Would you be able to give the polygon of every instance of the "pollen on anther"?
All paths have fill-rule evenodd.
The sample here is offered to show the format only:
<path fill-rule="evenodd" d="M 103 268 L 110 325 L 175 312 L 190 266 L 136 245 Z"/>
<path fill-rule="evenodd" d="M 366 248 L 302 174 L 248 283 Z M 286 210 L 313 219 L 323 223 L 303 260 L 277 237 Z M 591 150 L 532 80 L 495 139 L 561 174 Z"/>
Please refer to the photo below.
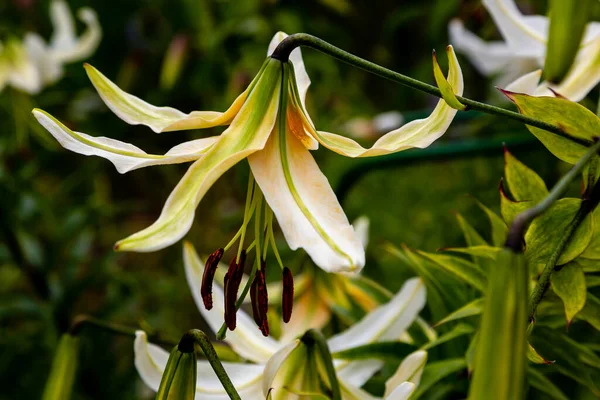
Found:
<path fill-rule="evenodd" d="M 212 287 L 215 273 L 219 263 L 224 253 L 224 248 L 219 248 L 211 254 L 208 258 L 206 262 L 201 285 L 201 295 L 205 308 L 208 310 L 212 309 L 213 305 L 212 292 Z"/>

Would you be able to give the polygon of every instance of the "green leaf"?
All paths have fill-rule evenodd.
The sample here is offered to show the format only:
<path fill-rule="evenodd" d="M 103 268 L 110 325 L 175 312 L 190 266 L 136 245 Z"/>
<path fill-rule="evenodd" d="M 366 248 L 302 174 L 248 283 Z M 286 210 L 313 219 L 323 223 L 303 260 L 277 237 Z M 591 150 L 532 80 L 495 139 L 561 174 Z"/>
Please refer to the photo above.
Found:
<path fill-rule="evenodd" d="M 414 346 L 403 342 L 393 341 L 388 342 L 378 342 L 352 348 L 331 354 L 334 359 L 356 360 L 373 359 L 381 359 L 393 361 L 401 361 L 408 355 L 418 349 Z"/>
<path fill-rule="evenodd" d="M 530 264 L 534 268 L 539 264 L 545 264 L 557 247 L 569 225 L 571 224 L 581 205 L 581 199 L 566 198 L 559 200 L 543 214 L 534 220 L 525 235 L 526 247 L 525 253 Z M 590 218 L 585 218 L 577 229 L 566 247 L 563 251 L 558 261 L 557 265 L 563 265 L 573 260 L 580 255 L 581 255 L 591 241 L 593 230 L 593 226 Z"/>
<path fill-rule="evenodd" d="M 587 299 L 585 305 L 578 315 L 578 319 L 579 318 L 587 322 L 591 325 L 597 330 L 600 331 L 600 299 L 588 292 L 586 296 Z"/>
<path fill-rule="evenodd" d="M 452 359 L 428 363 L 424 369 L 422 377 L 415 393 L 411 396 L 411 400 L 417 400 L 428 390 L 435 385 L 441 380 L 450 375 L 458 372 L 466 368 L 466 361 L 462 358 L 455 358 L 457 359 Z"/>
<path fill-rule="evenodd" d="M 593 232 L 592 238 L 588 245 L 584 251 L 581 255 L 581 257 L 600 261 L 600 209 L 596 207 L 596 210 L 592 213 L 591 218 L 591 222 L 593 226 Z"/>
<path fill-rule="evenodd" d="M 584 274 L 582 268 L 575 263 L 569 263 L 551 275 L 551 282 L 553 290 L 561 299 L 564 304 L 565 314 L 568 326 L 570 324 L 577 313 L 582 310 L 586 302 L 586 283 Z"/>
<path fill-rule="evenodd" d="M 488 244 L 480 235 L 461 215 L 457 213 L 456 216 L 457 220 L 462 231 L 466 242 L 468 247 L 475 246 L 484 246 Z"/>
<path fill-rule="evenodd" d="M 536 364 L 552 364 L 555 362 L 551 361 L 548 361 L 537 352 L 529 342 L 527 345 L 527 356 L 528 360 Z"/>
<path fill-rule="evenodd" d="M 513 197 L 517 201 L 533 201 L 537 203 L 542 199 L 547 196 L 548 192 L 546 185 L 542 179 L 532 170 L 515 157 L 505 148 L 504 150 L 505 164 L 505 177 L 507 185 Z"/>
<path fill-rule="evenodd" d="M 440 249 L 441 251 L 454 252 L 471 255 L 477 257 L 484 257 L 490 260 L 496 260 L 496 255 L 504 249 L 500 247 L 494 247 L 486 245 L 482 245 L 480 246 L 475 246 L 464 248 L 448 248 Z"/>
<path fill-rule="evenodd" d="M 486 284 L 486 277 L 474 263 L 458 257 L 448 255 L 427 253 L 422 251 L 417 251 L 418 254 L 433 262 L 449 273 L 480 291 L 484 291 Z"/>
<path fill-rule="evenodd" d="M 539 371 L 535 368 L 531 367 L 528 370 L 528 381 L 531 386 L 546 394 L 551 398 L 555 400 L 569 400 L 556 385 L 553 384 L 552 381 L 545 376 Z"/>
<path fill-rule="evenodd" d="M 48 379 L 43 394 L 43 400 L 58 400 L 70 398 L 75 377 L 77 370 L 79 346 L 79 338 L 65 333 L 60 339 L 54 358 Z"/>
<path fill-rule="evenodd" d="M 588 288 L 592 288 L 600 286 L 600 276 L 594 275 L 587 275 L 586 277 L 585 275 L 586 283 L 586 287 Z"/>
<path fill-rule="evenodd" d="M 506 194 L 503 187 L 502 180 L 499 186 L 501 209 L 501 214 L 507 226 L 509 226 L 517 215 L 525 210 L 534 206 L 536 202 L 530 201 L 524 201 L 520 202 L 511 200 Z"/>
<path fill-rule="evenodd" d="M 440 336 L 436 339 L 424 345 L 421 349 L 424 350 L 428 350 L 442 344 L 452 340 L 458 337 L 469 334 L 474 333 L 475 330 L 473 326 L 462 323 L 456 325 L 453 329 L 444 334 Z"/>
<path fill-rule="evenodd" d="M 493 245 L 499 247 L 504 245 L 508 231 L 507 225 L 502 218 L 488 208 L 481 202 L 477 201 L 477 205 L 485 212 L 490 222 L 492 233 L 492 241 Z"/>
<path fill-rule="evenodd" d="M 479 298 L 461 307 L 444 318 L 433 326 L 437 327 L 448 322 L 466 318 L 471 316 L 480 315 L 482 311 L 484 303 L 484 298 Z"/>
<path fill-rule="evenodd" d="M 465 358 L 467 362 L 467 366 L 469 375 L 472 373 L 475 356 L 475 352 L 477 345 L 479 334 L 477 331 L 473 336 L 465 354 Z"/>
<path fill-rule="evenodd" d="M 592 112 L 586 108 L 576 103 L 563 98 L 553 97 L 538 97 L 503 91 L 506 96 L 516 104 L 521 114 L 550 124 L 559 127 L 566 135 L 591 144 L 600 131 L 600 119 Z M 528 129 L 542 142 L 547 149 L 560 159 L 570 164 L 574 164 L 586 153 L 587 147 L 572 140 L 544 130 L 527 125 Z"/>

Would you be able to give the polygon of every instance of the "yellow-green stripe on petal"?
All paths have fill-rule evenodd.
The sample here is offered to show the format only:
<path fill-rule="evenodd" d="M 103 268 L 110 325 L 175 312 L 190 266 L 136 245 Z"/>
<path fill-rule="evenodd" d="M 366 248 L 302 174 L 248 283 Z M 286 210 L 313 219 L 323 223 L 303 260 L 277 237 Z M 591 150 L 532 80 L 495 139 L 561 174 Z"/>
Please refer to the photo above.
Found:
<path fill-rule="evenodd" d="M 169 107 L 157 107 L 121 90 L 118 86 L 89 64 L 84 64 L 87 74 L 104 102 L 122 120 L 133 125 L 145 125 L 158 133 L 166 131 L 207 128 L 216 126 L 229 124 L 240 110 L 249 93 L 249 89 L 240 94 L 228 110 L 222 113 L 213 111 L 196 111 L 186 114 L 176 109 Z"/>
<path fill-rule="evenodd" d="M 199 139 L 183 143 L 172 148 L 164 155 L 149 154 L 131 144 L 104 137 L 95 137 L 71 130 L 48 113 L 39 109 L 34 109 L 33 114 L 41 125 L 45 127 L 64 148 L 80 154 L 105 158 L 114 164 L 118 172 L 122 173 L 148 166 L 181 163 L 196 160 L 204 155 L 208 149 L 220 138 L 212 137 Z"/>
<path fill-rule="evenodd" d="M 458 100 L 454 92 L 452 87 L 445 77 L 439 65 L 436 54 L 435 49 L 432 54 L 433 67 L 434 77 L 437 85 L 440 90 L 442 97 L 448 105 L 457 110 L 464 111 L 468 108 Z"/>
<path fill-rule="evenodd" d="M 168 198 L 157 221 L 149 227 L 118 242 L 115 246 L 115 250 L 147 252 L 161 249 L 175 243 L 187 233 L 193 221 L 196 208 L 202 198 L 216 180 L 226 171 L 238 162 L 264 147 L 267 140 L 275 124 L 279 102 L 279 88 L 281 84 L 281 62 L 269 59 L 259 81 L 229 127 L 203 157 L 191 166 Z"/>

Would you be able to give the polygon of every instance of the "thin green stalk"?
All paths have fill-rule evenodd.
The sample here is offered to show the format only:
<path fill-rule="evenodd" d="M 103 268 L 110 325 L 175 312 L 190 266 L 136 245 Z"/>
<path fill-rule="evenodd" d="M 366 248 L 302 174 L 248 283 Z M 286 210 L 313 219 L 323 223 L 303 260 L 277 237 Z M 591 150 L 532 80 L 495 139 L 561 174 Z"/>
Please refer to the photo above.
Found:
<path fill-rule="evenodd" d="M 307 345 L 315 345 L 321 356 L 331 385 L 332 394 L 332 400 L 341 400 L 341 392 L 339 383 L 333 363 L 333 360 L 326 341 L 322 334 L 314 329 L 310 329 L 299 339 Z"/>
<path fill-rule="evenodd" d="M 526 228 L 530 222 L 550 208 L 566 191 L 569 185 L 583 170 L 586 165 L 591 159 L 600 149 L 600 141 L 597 141 L 579 160 L 568 173 L 564 175 L 543 200 L 539 204 L 520 213 L 514 220 L 510 227 L 509 232 L 505 246 L 512 249 L 516 252 L 522 251 L 522 242 Z"/>
<path fill-rule="evenodd" d="M 426 93 L 442 98 L 440 90 L 436 87 L 407 76 L 395 72 L 347 52 L 317 37 L 303 33 L 297 33 L 289 36 L 282 41 L 270 57 L 286 62 L 292 50 L 301 46 L 312 48 L 346 63 L 387 79 Z M 457 99 L 469 109 L 481 111 L 493 115 L 500 115 L 553 133 L 587 147 L 594 144 L 590 141 L 574 137 L 567 134 L 559 127 L 515 112 L 463 97 L 457 95 Z"/>
<path fill-rule="evenodd" d="M 192 329 L 184 334 L 184 335 L 179 343 L 179 347 L 182 348 L 189 347 L 190 344 L 194 343 L 199 345 L 218 378 L 230 398 L 234 400 L 242 400 L 230 379 L 218 357 L 216 352 L 209 338 L 203 331 L 196 329 Z"/>

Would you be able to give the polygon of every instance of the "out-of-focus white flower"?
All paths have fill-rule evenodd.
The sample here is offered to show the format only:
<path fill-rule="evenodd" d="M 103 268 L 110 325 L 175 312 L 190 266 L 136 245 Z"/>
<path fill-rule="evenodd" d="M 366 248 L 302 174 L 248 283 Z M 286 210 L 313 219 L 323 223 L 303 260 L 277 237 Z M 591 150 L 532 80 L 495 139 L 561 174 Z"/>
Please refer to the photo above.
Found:
<path fill-rule="evenodd" d="M 66 3 L 61 0 L 53 0 L 50 6 L 50 15 L 54 30 L 53 35 L 48 44 L 38 33 L 27 33 L 22 41 L 15 39 L 9 39 L 4 46 L 0 42 L 0 90 L 6 86 L 11 86 L 19 90 L 32 94 L 38 93 L 42 88 L 58 81 L 63 76 L 63 64 L 85 59 L 91 56 L 98 46 L 102 33 L 95 12 L 88 8 L 83 8 L 78 11 L 78 17 L 86 26 L 86 30 L 78 37 L 75 33 L 75 24 L 71 13 Z"/>
<path fill-rule="evenodd" d="M 269 393 L 274 398 L 290 398 L 288 389 L 298 392 L 305 392 L 304 383 L 310 384 L 309 379 L 294 379 L 298 374 L 314 378 L 317 371 L 295 368 L 295 375 L 291 377 L 286 371 L 297 362 L 305 362 L 306 346 L 302 347 L 299 338 L 287 341 L 264 337 L 252 321 L 252 317 L 240 310 L 238 314 L 237 329 L 228 333 L 226 340 L 233 350 L 251 363 L 224 362 L 223 365 L 243 400 L 263 398 Z M 426 297 L 424 284 L 419 278 L 407 280 L 398 293 L 391 298 L 389 302 L 376 308 L 349 329 L 328 339 L 327 346 L 332 353 L 382 341 L 398 340 L 414 321 L 425 304 Z M 377 399 L 359 388 L 383 367 L 383 361 L 373 359 L 355 360 L 334 360 L 335 371 L 341 387 L 342 399 Z M 152 389 L 157 390 L 168 359 L 168 353 L 159 347 L 148 343 L 146 333 L 139 331 L 134 346 L 136 367 L 143 381 Z M 208 312 L 203 305 L 200 286 L 205 267 L 188 252 L 184 252 L 184 261 L 188 283 L 198 307 L 211 329 L 216 332 L 222 324 L 224 311 L 223 302 L 224 293 L 222 288 L 216 285 L 213 290 L 215 308 Z M 418 383 L 427 358 L 426 351 L 417 351 L 406 358 L 386 385 L 385 400 L 407 399 Z M 200 360 L 197 369 L 198 375 L 196 391 L 196 398 L 209 399 L 227 399 L 228 396 L 206 360 Z"/>
<path fill-rule="evenodd" d="M 357 139 L 376 139 L 387 132 L 400 128 L 404 122 L 404 117 L 399 111 L 389 111 L 376 115 L 371 119 L 363 117 L 359 117 L 351 119 L 344 125 L 344 129 L 348 134 L 350 136 Z"/>
<path fill-rule="evenodd" d="M 522 15 L 513 0 L 483 0 L 484 5 L 494 20 L 504 40 L 486 42 L 465 28 L 461 20 L 452 20 L 449 26 L 450 41 L 457 50 L 467 55 L 478 71 L 487 76 L 497 76 L 495 84 L 509 90 L 536 95 L 553 96 L 549 88 L 573 101 L 581 101 L 600 80 L 600 22 L 588 22 L 578 53 L 570 70 L 560 83 L 539 82 L 541 75 L 540 69 L 544 64 L 548 35 L 549 19 L 540 15 L 529 16 Z"/>

